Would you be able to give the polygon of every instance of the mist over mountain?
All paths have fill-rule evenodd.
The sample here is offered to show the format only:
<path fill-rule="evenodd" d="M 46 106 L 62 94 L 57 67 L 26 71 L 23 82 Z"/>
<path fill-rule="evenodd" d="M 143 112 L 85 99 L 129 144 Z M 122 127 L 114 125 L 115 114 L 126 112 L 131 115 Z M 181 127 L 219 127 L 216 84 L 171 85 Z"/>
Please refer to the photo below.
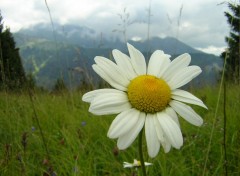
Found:
<path fill-rule="evenodd" d="M 27 73 L 31 73 L 35 78 L 38 85 L 48 89 L 52 88 L 58 78 L 63 78 L 68 87 L 73 88 L 80 85 L 84 81 L 88 81 L 86 78 L 98 84 L 100 79 L 92 70 L 91 66 L 94 62 L 94 56 L 102 56 L 112 59 L 111 53 L 112 49 L 117 49 L 127 54 L 128 53 L 126 44 L 120 40 L 118 36 L 111 34 L 108 36 L 104 36 L 92 29 L 84 26 L 68 25 L 63 26 L 58 24 L 54 25 L 54 29 L 48 24 L 39 24 L 30 28 L 23 29 L 13 34 L 17 45 L 20 49 L 20 52 L 25 70 Z M 203 72 L 194 83 L 198 85 L 213 84 L 217 82 L 222 65 L 222 60 L 218 57 L 214 55 L 204 53 L 191 47 L 175 38 L 171 37 L 161 38 L 157 37 L 153 37 L 149 40 L 143 40 L 138 41 L 130 40 L 127 41 L 132 44 L 144 54 L 146 58 L 154 51 L 158 49 L 163 50 L 165 53 L 170 54 L 172 59 L 181 54 L 185 53 L 189 53 L 192 58 L 191 64 L 197 64 L 202 68 Z"/>
<path fill-rule="evenodd" d="M 74 44 L 82 47 L 89 48 L 117 48 L 120 50 L 128 51 L 127 50 L 126 44 L 119 39 L 119 35 L 112 33 L 107 36 L 103 35 L 102 33 L 98 33 L 92 29 L 85 26 L 79 26 L 70 24 L 64 25 L 55 24 L 53 29 L 50 24 L 40 23 L 40 24 L 33 26 L 29 28 L 22 29 L 16 33 L 14 35 L 16 39 L 18 47 L 19 46 L 25 45 L 30 42 L 30 43 L 40 41 L 54 41 L 62 43 L 70 44 Z M 141 40 L 135 41 L 130 39 L 128 43 L 131 43 L 141 51 L 147 51 L 145 50 L 153 51 L 157 49 L 163 50 L 167 53 L 172 55 L 175 54 L 180 54 L 185 52 L 192 53 L 203 53 L 200 51 L 195 49 L 180 41 L 175 38 L 171 37 L 162 38 L 156 37 L 151 37 L 150 42 L 147 40 Z"/>

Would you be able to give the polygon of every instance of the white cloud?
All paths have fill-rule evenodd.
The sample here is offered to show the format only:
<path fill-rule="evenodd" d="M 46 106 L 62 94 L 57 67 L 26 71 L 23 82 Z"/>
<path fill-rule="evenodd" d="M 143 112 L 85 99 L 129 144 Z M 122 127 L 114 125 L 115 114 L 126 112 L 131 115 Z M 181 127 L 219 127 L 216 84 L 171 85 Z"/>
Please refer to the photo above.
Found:
<path fill-rule="evenodd" d="M 136 41 L 141 41 L 142 39 L 142 38 L 138 36 L 135 36 L 131 38 L 131 40 Z"/>
<path fill-rule="evenodd" d="M 206 53 L 213 54 L 219 56 L 224 50 L 225 52 L 226 47 L 221 47 L 209 46 L 205 48 L 195 48 Z"/>
<path fill-rule="evenodd" d="M 60 24 L 73 23 L 79 25 L 89 26 L 100 33 L 102 32 L 106 34 L 112 33 L 111 31 L 119 27 L 118 25 L 121 21 L 117 14 L 122 13 L 124 8 L 126 7 L 126 12 L 129 12 L 130 16 L 130 20 L 134 21 L 135 23 L 127 28 L 128 39 L 137 36 L 143 38 L 147 37 L 147 10 L 150 1 L 151 3 L 150 36 L 170 36 L 177 37 L 182 41 L 193 47 L 206 49 L 209 46 L 220 48 L 225 45 L 224 36 L 228 35 L 229 28 L 223 13 L 227 9 L 227 5 L 216 5 L 222 2 L 221 0 L 193 0 L 195 1 L 183 0 L 179 1 L 173 0 L 165 0 L 161 1 L 157 0 L 103 0 L 99 1 L 95 0 L 66 0 L 46 0 L 50 9 L 52 17 L 55 23 L 62 23 Z M 45 1 L 33 0 L 0 0 L 2 14 L 5 24 L 10 27 L 12 31 L 16 31 L 23 27 L 27 27 L 42 22 L 50 22 L 50 20 Z M 178 24 L 180 9 L 182 6 L 182 12 L 179 26 Z M 169 20 L 167 14 L 170 18 Z"/>

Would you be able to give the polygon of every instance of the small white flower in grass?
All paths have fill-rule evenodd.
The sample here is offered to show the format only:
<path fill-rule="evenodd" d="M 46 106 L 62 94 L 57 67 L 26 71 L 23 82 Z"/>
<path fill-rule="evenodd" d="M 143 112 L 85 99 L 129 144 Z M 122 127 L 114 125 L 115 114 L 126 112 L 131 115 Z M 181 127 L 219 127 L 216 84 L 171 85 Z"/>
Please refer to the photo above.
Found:
<path fill-rule="evenodd" d="M 140 167 L 141 166 L 141 162 L 135 159 L 134 158 L 134 162 L 133 163 L 123 162 L 123 167 L 126 168 Z M 153 164 L 152 163 L 144 162 L 145 166 L 149 166 Z"/>
<path fill-rule="evenodd" d="M 182 54 L 172 61 L 170 60 L 170 56 L 159 50 L 155 51 L 151 56 L 147 66 L 143 54 L 131 45 L 127 44 L 130 56 L 128 56 L 118 50 L 113 50 L 113 56 L 116 62 L 115 63 L 106 58 L 97 56 L 93 68 L 95 72 L 112 86 L 112 89 L 102 89 L 91 91 L 82 96 L 83 101 L 90 103 L 89 111 L 97 115 L 118 114 L 112 123 L 107 134 L 109 138 L 118 139 L 117 144 L 118 148 L 122 150 L 125 149 L 131 145 L 143 127 L 145 128 L 145 134 L 149 156 L 154 157 L 158 154 L 161 144 L 165 152 L 169 152 L 172 146 L 178 150 L 183 144 L 183 139 L 178 120 L 177 113 L 191 124 L 198 126 L 202 125 L 203 121 L 201 117 L 188 105 L 183 103 L 193 104 L 207 108 L 202 101 L 190 93 L 179 88 L 189 82 L 201 73 L 200 67 L 196 66 L 189 66 L 191 59 L 190 54 Z"/>

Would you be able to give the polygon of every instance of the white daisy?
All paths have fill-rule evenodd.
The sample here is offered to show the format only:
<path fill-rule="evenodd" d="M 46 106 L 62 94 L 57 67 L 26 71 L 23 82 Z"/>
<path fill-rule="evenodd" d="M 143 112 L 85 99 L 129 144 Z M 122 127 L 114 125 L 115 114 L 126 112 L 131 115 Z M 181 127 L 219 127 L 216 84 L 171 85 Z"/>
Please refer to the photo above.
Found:
<path fill-rule="evenodd" d="M 140 167 L 141 166 L 141 162 L 135 159 L 134 158 L 134 162 L 133 163 L 123 162 L 123 167 L 126 168 Z M 144 162 L 145 166 L 149 166 L 153 164 L 152 163 Z"/>
<path fill-rule="evenodd" d="M 127 43 L 130 57 L 118 50 L 113 50 L 112 54 L 116 63 L 113 62 L 106 58 L 98 56 L 94 59 L 96 63 L 92 66 L 95 72 L 113 87 L 112 89 L 100 89 L 89 92 L 83 95 L 82 100 L 90 103 L 89 111 L 96 115 L 118 114 L 112 123 L 107 134 L 109 138 L 118 139 L 117 144 L 118 148 L 123 150 L 130 146 L 136 138 L 143 127 L 145 126 L 145 134 L 149 156 L 154 157 L 158 154 L 161 144 L 165 152 L 168 152 L 172 146 L 178 150 L 183 144 L 183 139 L 178 120 L 177 113 L 191 124 L 198 126 L 202 125 L 203 121 L 201 117 L 188 105 L 183 103 L 193 104 L 207 108 L 202 101 L 190 93 L 179 88 L 189 82 L 201 73 L 200 67 L 196 66 L 189 66 L 191 59 L 190 54 L 182 54 L 172 61 L 170 60 L 170 56 L 160 50 L 156 50 L 151 56 L 148 65 L 146 65 L 145 59 L 142 53 L 131 45 Z"/>

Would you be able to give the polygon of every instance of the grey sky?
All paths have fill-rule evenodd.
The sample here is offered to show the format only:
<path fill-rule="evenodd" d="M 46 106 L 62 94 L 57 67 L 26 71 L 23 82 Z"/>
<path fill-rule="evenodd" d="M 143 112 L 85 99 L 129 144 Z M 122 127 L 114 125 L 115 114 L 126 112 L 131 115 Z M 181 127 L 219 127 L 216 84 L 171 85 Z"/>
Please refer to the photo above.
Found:
<path fill-rule="evenodd" d="M 177 37 L 178 39 L 191 46 L 210 53 L 219 54 L 226 46 L 224 38 L 229 32 L 229 27 L 223 13 L 228 9 L 226 4 L 218 5 L 224 1 L 220 0 L 178 0 L 180 1 L 174 0 L 47 0 L 54 22 L 62 24 L 73 23 L 78 25 L 87 26 L 106 36 L 113 35 L 111 30 L 119 29 L 118 24 L 122 22 L 117 14 L 123 14 L 123 9 L 126 8 L 126 12 L 130 14 L 129 19 L 134 23 L 127 27 L 127 38 L 142 39 L 147 38 L 147 21 L 148 17 L 147 10 L 149 6 L 149 2 L 151 2 L 151 15 L 150 36 L 158 36 L 163 37 L 168 36 Z M 1 10 L 5 25 L 10 27 L 13 32 L 18 30 L 23 27 L 27 27 L 42 22 L 48 22 L 50 21 L 48 12 L 45 4 L 45 0 L 0 0 Z M 180 10 L 182 6 L 182 10 L 180 22 L 178 25 Z"/>

